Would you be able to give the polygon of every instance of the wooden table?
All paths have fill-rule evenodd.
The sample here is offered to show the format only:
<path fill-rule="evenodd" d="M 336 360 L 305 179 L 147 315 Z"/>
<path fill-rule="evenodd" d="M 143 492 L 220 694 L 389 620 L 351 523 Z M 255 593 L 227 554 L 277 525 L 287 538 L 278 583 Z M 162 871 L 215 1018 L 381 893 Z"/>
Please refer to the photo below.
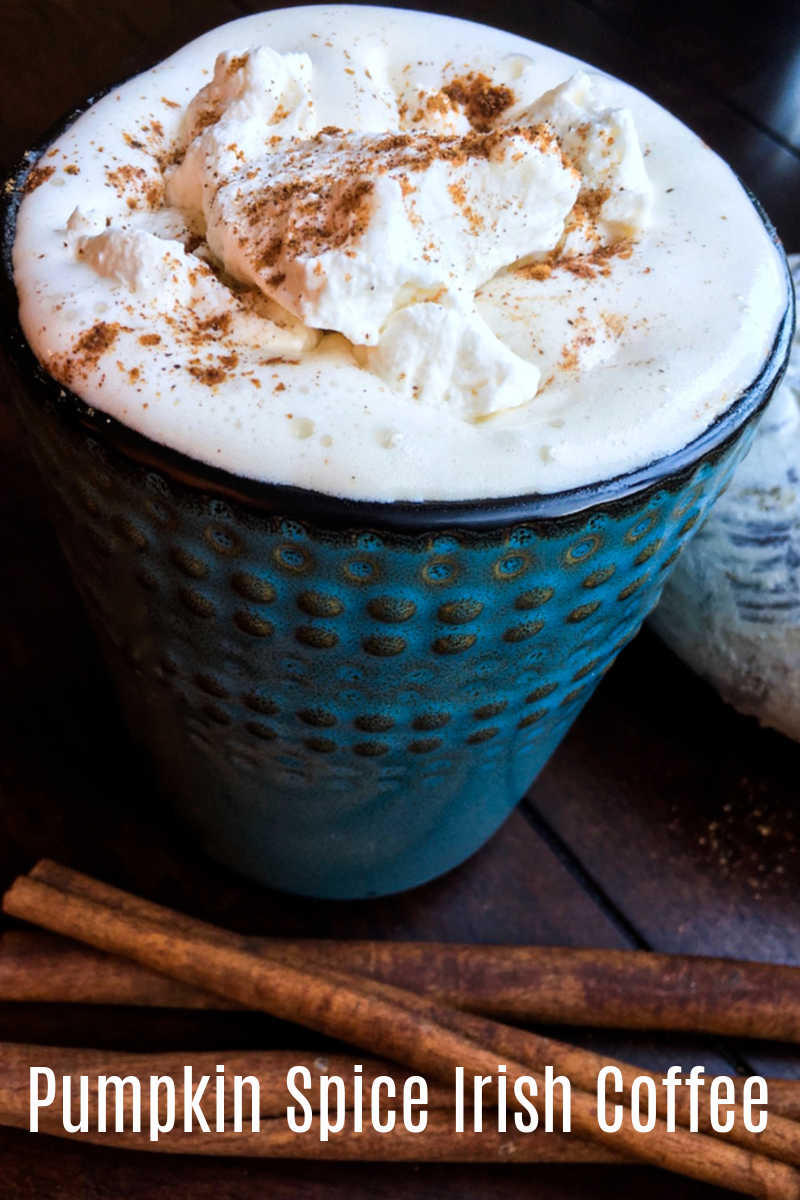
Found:
<path fill-rule="evenodd" d="M 0 678 L 0 886 L 45 854 L 243 932 L 629 947 L 742 956 L 800 963 L 800 822 L 797 811 L 800 748 L 729 710 L 645 631 L 621 657 L 531 792 L 495 839 L 470 862 L 442 880 L 397 899 L 349 904 L 303 901 L 259 890 L 195 853 L 154 798 L 146 768 L 135 763 L 84 616 L 39 502 L 37 486 L 9 405 L 0 406 Z M 795 4 L 676 1 L 664 7 L 627 0 L 539 0 L 518 10 L 477 0 L 440 9 L 506 26 L 582 57 L 644 89 L 677 113 L 728 159 L 761 198 L 789 249 L 800 249 L 800 17 Z M 195 1197 L 409 1198 L 604 1197 L 618 1194 L 699 1198 L 713 1191 L 640 1168 L 391 1166 L 215 1161 L 105 1150 L 0 1129 L 0 1197 Z M 8 0 L 3 6 L 0 75 L 4 94 L 2 146 L 10 162 L 75 101 L 157 59 L 203 30 L 259 7 L 248 0 L 196 0 L 189 6 L 163 0 Z M 310 1035 L 259 1016 L 0 1004 L 0 1039 L 147 1050 L 310 1045 Z M 800 1075 L 800 1055 L 784 1047 L 584 1034 L 582 1040 L 653 1067 L 681 1063 Z"/>

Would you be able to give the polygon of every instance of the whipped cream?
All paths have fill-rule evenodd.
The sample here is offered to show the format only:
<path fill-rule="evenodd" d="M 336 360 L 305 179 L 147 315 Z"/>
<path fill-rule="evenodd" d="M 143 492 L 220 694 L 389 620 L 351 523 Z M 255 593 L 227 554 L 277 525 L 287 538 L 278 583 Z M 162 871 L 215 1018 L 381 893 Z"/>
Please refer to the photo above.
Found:
<path fill-rule="evenodd" d="M 494 30 L 428 14 L 345 6 L 260 13 L 214 30 L 96 104 L 43 155 L 19 214 L 14 264 L 24 330 L 43 364 L 88 402 L 166 444 L 242 475 L 371 499 L 461 499 L 575 487 L 643 465 L 691 440 L 753 379 L 768 351 L 787 298 L 780 260 L 748 199 L 726 166 L 683 126 L 642 95 L 556 52 Z"/>
<path fill-rule="evenodd" d="M 491 331 L 473 306 L 476 290 L 509 264 L 555 249 L 565 234 L 565 224 L 580 192 L 601 195 L 594 239 L 605 246 L 636 235 L 647 221 L 651 191 L 630 112 L 598 109 L 591 80 L 584 72 L 522 109 L 508 85 L 475 84 L 475 75 L 417 96 L 417 128 L 399 133 L 409 102 L 386 87 L 378 94 L 380 133 L 321 127 L 312 89 L 313 65 L 309 56 L 260 48 L 217 56 L 213 78 L 189 104 L 184 123 L 185 157 L 168 179 L 166 200 L 202 224 L 209 247 L 228 273 L 282 304 L 308 327 L 340 332 L 356 347 L 378 347 L 357 359 L 407 399 L 448 406 L 470 420 L 531 400 L 540 384 L 539 367 L 514 354 Z"/>

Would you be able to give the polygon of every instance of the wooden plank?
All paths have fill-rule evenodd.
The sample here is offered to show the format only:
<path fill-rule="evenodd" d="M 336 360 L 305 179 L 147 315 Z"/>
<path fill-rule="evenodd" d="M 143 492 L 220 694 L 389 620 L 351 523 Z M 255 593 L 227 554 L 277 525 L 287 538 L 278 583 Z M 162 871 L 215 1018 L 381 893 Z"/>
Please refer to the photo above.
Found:
<path fill-rule="evenodd" d="M 693 0 L 677 0 L 668 6 L 644 5 L 634 0 L 586 0 L 589 6 L 618 29 L 655 52 L 667 73 L 674 73 L 678 62 L 693 79 L 710 87 L 731 106 L 772 132 L 800 153 L 800 88 L 798 10 L 795 0 L 767 0 L 755 10 L 752 6 L 726 2 L 698 4 Z"/>
<path fill-rule="evenodd" d="M 633 921 L 651 945 L 670 951 L 717 953 L 800 963 L 800 894 L 796 887 L 800 832 L 797 809 L 797 746 L 733 712 L 652 636 L 646 632 L 622 655 L 530 793 L 532 803 L 574 851 L 600 885 Z"/>
<path fill-rule="evenodd" d="M 9 166 L 31 145 L 35 145 L 50 125 L 86 98 L 155 63 L 201 32 L 242 15 L 234 0 L 193 0 L 191 7 L 174 2 L 98 0 L 89 14 L 80 0 L 27 0 L 3 5 L 3 36 L 0 42 L 0 73 L 7 101 L 0 117 L 0 144 L 2 157 Z"/>
<path fill-rule="evenodd" d="M 797 810 L 797 746 L 728 708 L 648 632 L 624 653 L 529 794 L 529 802 L 567 845 L 605 894 L 633 922 L 648 946 L 672 952 L 709 953 L 800 964 L 800 893 L 797 888 L 800 847 L 800 815 Z M 793 1049 L 745 1047 L 748 1060 L 765 1073 L 800 1074 L 800 1055 Z"/>

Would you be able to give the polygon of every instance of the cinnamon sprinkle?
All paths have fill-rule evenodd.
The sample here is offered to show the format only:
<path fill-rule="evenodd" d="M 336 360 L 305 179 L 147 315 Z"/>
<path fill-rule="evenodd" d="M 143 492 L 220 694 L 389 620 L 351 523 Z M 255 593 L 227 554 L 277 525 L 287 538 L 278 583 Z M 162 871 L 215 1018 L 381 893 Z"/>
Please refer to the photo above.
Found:
<path fill-rule="evenodd" d="M 536 261 L 522 266 L 517 269 L 517 273 L 528 279 L 539 280 L 543 280 L 548 278 L 552 275 L 554 267 L 554 263 L 549 261 Z"/>
<path fill-rule="evenodd" d="M 629 259 L 633 252 L 633 241 L 622 239 L 607 245 L 598 245 L 590 253 L 565 255 L 562 249 L 557 249 L 542 259 L 533 262 L 523 263 L 514 269 L 514 273 L 523 278 L 534 280 L 544 280 L 550 278 L 555 271 L 564 270 L 579 278 L 590 280 L 598 276 L 607 277 L 611 274 L 611 260 L 615 258 Z"/>
<path fill-rule="evenodd" d="M 462 108 L 473 129 L 482 132 L 489 131 L 502 113 L 515 102 L 514 93 L 505 85 L 495 85 L 484 73 L 472 73 L 453 80 L 441 89 L 444 96 Z"/>
<path fill-rule="evenodd" d="M 79 337 L 74 346 L 74 352 L 82 357 L 84 364 L 94 366 L 98 362 L 101 355 L 113 345 L 120 330 L 120 325 L 98 322 Z"/>
<path fill-rule="evenodd" d="M 627 324 L 627 318 L 622 314 L 606 312 L 601 312 L 601 318 L 609 333 L 615 338 L 620 339 L 624 334 Z"/>
<path fill-rule="evenodd" d="M 592 279 L 599 275 L 607 278 L 611 273 L 610 260 L 616 257 L 625 259 L 630 257 L 633 251 L 632 243 L 628 241 L 619 241 L 606 246 L 600 246 L 588 254 L 569 256 L 562 259 L 556 264 L 579 278 Z"/>
<path fill-rule="evenodd" d="M 200 333 L 208 333 L 212 335 L 221 336 L 225 335 L 229 332 L 232 321 L 232 315 L 230 311 L 225 311 L 197 321 L 197 328 Z"/>
<path fill-rule="evenodd" d="M 128 206 L 132 209 L 138 209 L 142 198 L 149 209 L 157 209 L 164 201 L 164 183 L 161 177 L 149 176 L 144 167 L 125 164 L 115 169 L 106 169 L 106 182 L 114 189 L 120 198 L 127 198 Z"/>
<path fill-rule="evenodd" d="M 24 194 L 30 194 L 52 177 L 55 171 L 55 167 L 50 164 L 41 167 L 37 165 L 29 172 L 22 190 Z"/>
<path fill-rule="evenodd" d="M 101 358 L 114 344 L 120 332 L 130 332 L 128 328 L 117 323 L 98 322 L 81 334 L 74 343 L 71 356 L 63 354 L 54 356 L 49 365 L 50 372 L 63 383 L 68 386 L 79 376 L 85 377 L 89 372 L 97 367 Z"/>
<path fill-rule="evenodd" d="M 282 257 L 300 252 L 314 255 L 355 245 L 366 231 L 371 213 L 374 182 L 368 175 L 400 174 L 400 185 L 405 197 L 415 189 L 407 175 L 428 169 L 437 160 L 459 168 L 474 160 L 490 160 L 504 153 L 510 140 L 520 139 L 546 153 L 560 153 L 559 142 L 546 124 L 483 132 L 472 131 L 464 136 L 453 135 L 393 133 L 362 138 L 355 148 L 337 131 L 322 130 L 287 156 L 286 167 L 294 177 L 269 184 L 256 192 L 243 209 L 249 235 L 240 238 L 258 269 L 266 273 L 278 265 Z M 339 138 L 332 148 L 341 158 L 323 174 L 311 173 L 315 144 Z M 476 233 L 482 219 L 467 203 L 464 190 L 452 195 Z M 266 278 L 268 286 L 278 288 L 285 274 L 278 269 Z M 342 179 L 352 178 L 352 182 L 342 187 Z"/>
<path fill-rule="evenodd" d="M 198 381 L 208 386 L 214 386 L 224 381 L 227 377 L 227 372 L 221 365 L 211 365 L 207 366 L 195 360 L 188 364 L 189 373 Z"/>
<path fill-rule="evenodd" d="M 451 197 L 464 216 L 468 223 L 472 234 L 476 235 L 483 228 L 485 223 L 484 218 L 469 204 L 463 182 L 453 182 L 448 187 L 448 191 Z"/>
<path fill-rule="evenodd" d="M 235 57 L 230 60 L 227 66 L 226 73 L 229 78 L 245 66 L 249 60 L 250 57 L 249 52 Z"/>

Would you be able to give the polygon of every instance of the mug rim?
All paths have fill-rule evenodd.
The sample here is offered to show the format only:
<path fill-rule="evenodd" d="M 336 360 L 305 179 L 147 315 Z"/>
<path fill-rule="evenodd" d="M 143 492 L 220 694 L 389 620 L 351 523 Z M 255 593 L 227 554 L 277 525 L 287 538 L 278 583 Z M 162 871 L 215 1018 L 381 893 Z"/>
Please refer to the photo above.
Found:
<path fill-rule="evenodd" d="M 550 493 L 528 493 L 505 497 L 457 500 L 407 501 L 352 500 L 307 488 L 249 478 L 203 462 L 128 427 L 117 418 L 93 408 L 49 374 L 36 357 L 20 325 L 12 258 L 17 216 L 28 174 L 52 142 L 103 96 L 123 85 L 118 82 L 87 98 L 54 123 L 35 148 L 27 152 L 5 177 L 0 207 L 0 249 L 2 260 L 0 303 L 5 311 L 6 342 L 26 386 L 32 385 L 73 424 L 107 442 L 129 459 L 160 471 L 186 485 L 222 496 L 268 515 L 311 521 L 317 526 L 335 528 L 355 527 L 415 533 L 456 528 L 478 531 L 533 521 L 577 517 L 590 509 L 646 493 L 698 464 L 706 455 L 722 449 L 766 405 L 786 369 L 795 323 L 795 293 L 783 246 L 760 202 L 742 180 L 738 180 L 781 258 L 788 300 L 770 349 L 756 378 L 696 437 L 682 447 L 633 470 L 577 487 Z"/>

